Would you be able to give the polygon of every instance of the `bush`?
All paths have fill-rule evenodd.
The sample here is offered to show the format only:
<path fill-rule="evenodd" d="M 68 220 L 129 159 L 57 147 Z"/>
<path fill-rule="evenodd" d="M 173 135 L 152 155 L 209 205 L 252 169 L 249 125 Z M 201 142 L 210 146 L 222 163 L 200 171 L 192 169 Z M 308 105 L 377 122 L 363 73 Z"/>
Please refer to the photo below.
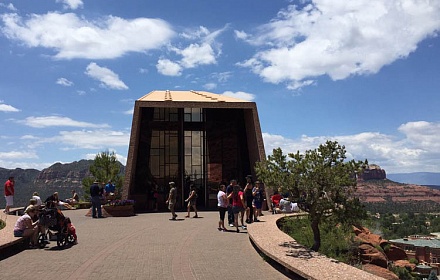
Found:
<path fill-rule="evenodd" d="M 321 246 L 319 252 L 329 257 L 351 265 L 358 265 L 360 262 L 358 247 L 359 243 L 354 240 L 355 236 L 351 227 L 345 227 L 341 225 L 336 225 L 330 221 L 320 225 L 321 237 Z M 313 233 L 310 226 L 310 221 L 306 218 L 287 217 L 281 220 L 280 226 L 281 230 L 285 232 L 299 243 L 310 248 L 313 244 Z"/>
<path fill-rule="evenodd" d="M 0 230 L 4 228 L 6 225 L 5 221 L 4 221 L 0 219 Z"/>

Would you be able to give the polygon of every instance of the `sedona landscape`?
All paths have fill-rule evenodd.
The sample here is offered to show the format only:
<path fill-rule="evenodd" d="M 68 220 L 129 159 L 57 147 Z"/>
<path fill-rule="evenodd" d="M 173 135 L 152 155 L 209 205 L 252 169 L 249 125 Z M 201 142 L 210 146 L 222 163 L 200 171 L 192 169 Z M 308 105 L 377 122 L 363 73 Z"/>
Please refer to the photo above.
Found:
<path fill-rule="evenodd" d="M 397 182 L 387 179 L 386 171 L 375 165 L 374 167 L 362 175 L 357 184 L 357 195 L 370 211 L 376 211 L 389 207 L 395 207 L 400 205 L 404 207 L 408 204 L 413 204 L 418 207 L 420 211 L 440 211 L 440 190 L 438 185 L 427 185 L 409 184 Z M 49 196 L 55 191 L 59 192 L 61 198 L 68 198 L 72 189 L 75 189 L 81 197 L 83 193 L 81 182 L 85 178 L 91 176 L 89 169 L 94 160 L 81 160 L 70 163 L 56 163 L 49 167 L 42 170 L 32 169 L 20 169 L 22 168 L 10 169 L 0 168 L 0 178 L 1 182 L 5 182 L 9 176 L 14 176 L 16 181 L 16 190 L 15 205 L 25 205 L 34 191 L 37 191 L 43 198 Z M 125 173 L 125 166 L 120 164 L 121 175 Z M 400 177 L 407 178 L 411 174 L 400 174 Z M 0 207 L 4 207 L 4 200 L 1 200 Z"/>

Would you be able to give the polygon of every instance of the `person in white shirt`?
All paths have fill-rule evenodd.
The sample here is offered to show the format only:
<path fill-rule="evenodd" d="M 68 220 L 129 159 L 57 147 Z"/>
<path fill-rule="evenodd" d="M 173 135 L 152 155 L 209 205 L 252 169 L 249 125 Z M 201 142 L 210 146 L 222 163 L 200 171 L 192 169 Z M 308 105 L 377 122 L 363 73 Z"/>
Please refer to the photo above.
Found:
<path fill-rule="evenodd" d="M 35 205 L 39 207 L 42 205 L 42 201 L 40 196 L 39 196 L 38 192 L 34 192 L 32 198 L 33 199 L 37 202 L 36 203 Z"/>
<path fill-rule="evenodd" d="M 218 207 L 220 219 L 218 225 L 218 230 L 221 231 L 227 231 L 224 224 L 225 214 L 227 212 L 228 202 L 229 202 L 226 195 L 225 191 L 226 187 L 224 184 L 220 185 L 218 195 L 217 193 Z"/>
<path fill-rule="evenodd" d="M 286 193 L 282 199 L 281 199 L 279 203 L 279 207 L 276 210 L 277 213 L 291 213 L 292 211 L 292 203 L 290 202 L 287 194 Z"/>

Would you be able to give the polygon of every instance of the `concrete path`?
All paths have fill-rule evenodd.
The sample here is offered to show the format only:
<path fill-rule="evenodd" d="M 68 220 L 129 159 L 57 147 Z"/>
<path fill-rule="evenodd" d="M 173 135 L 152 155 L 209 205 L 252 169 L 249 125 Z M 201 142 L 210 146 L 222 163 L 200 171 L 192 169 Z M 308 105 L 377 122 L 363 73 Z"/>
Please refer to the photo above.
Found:
<path fill-rule="evenodd" d="M 169 221 L 170 213 L 157 213 L 139 214 L 134 217 L 95 219 L 85 216 L 87 210 L 62 211 L 65 215 L 71 218 L 77 230 L 79 244 L 62 250 L 57 249 L 56 241 L 52 241 L 46 249 L 25 250 L 0 261 L 0 274 L 2 279 L 14 280 L 35 279 L 190 279 L 290 279 L 264 261 L 251 244 L 247 232 L 221 232 L 217 231 L 218 212 L 200 212 L 198 218 L 184 219 L 185 213 L 180 212 L 177 221 Z"/>

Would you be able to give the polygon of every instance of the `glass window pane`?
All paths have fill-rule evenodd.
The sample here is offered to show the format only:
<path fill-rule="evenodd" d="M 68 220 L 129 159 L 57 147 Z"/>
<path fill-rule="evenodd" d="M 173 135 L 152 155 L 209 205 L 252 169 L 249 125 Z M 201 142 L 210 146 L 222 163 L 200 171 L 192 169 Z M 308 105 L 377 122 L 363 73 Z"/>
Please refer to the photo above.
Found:
<path fill-rule="evenodd" d="M 170 163 L 172 163 L 177 164 L 178 162 L 178 156 L 170 156 Z"/>
<path fill-rule="evenodd" d="M 198 175 L 197 176 L 197 178 L 201 178 L 200 177 L 202 173 L 202 171 L 201 166 L 192 166 L 192 174 Z"/>
<path fill-rule="evenodd" d="M 159 137 L 152 137 L 151 140 L 151 147 L 154 148 L 158 148 L 159 146 L 159 142 L 160 144 L 159 139 Z"/>
<path fill-rule="evenodd" d="M 193 108 L 192 111 L 192 122 L 200 122 L 201 120 L 201 109 L 199 108 Z"/>
<path fill-rule="evenodd" d="M 170 170 L 170 172 L 169 170 L 171 176 L 177 176 L 178 170 L 178 164 L 170 164 L 169 166 Z"/>
<path fill-rule="evenodd" d="M 195 147 L 199 147 L 201 146 L 200 131 L 193 131 L 192 134 L 192 142 L 193 142 L 192 146 Z"/>
<path fill-rule="evenodd" d="M 189 137 L 185 137 L 185 155 L 191 155 L 191 138 Z"/>
<path fill-rule="evenodd" d="M 185 156 L 185 169 L 187 172 L 191 172 L 191 156 Z"/>
<path fill-rule="evenodd" d="M 158 149 L 151 149 L 150 151 L 150 155 L 153 156 L 158 156 L 159 155 L 159 151 L 161 150 Z"/>
<path fill-rule="evenodd" d="M 192 154 L 193 160 L 196 158 L 200 158 L 201 156 L 201 148 L 199 147 L 193 147 L 192 150 Z"/>

